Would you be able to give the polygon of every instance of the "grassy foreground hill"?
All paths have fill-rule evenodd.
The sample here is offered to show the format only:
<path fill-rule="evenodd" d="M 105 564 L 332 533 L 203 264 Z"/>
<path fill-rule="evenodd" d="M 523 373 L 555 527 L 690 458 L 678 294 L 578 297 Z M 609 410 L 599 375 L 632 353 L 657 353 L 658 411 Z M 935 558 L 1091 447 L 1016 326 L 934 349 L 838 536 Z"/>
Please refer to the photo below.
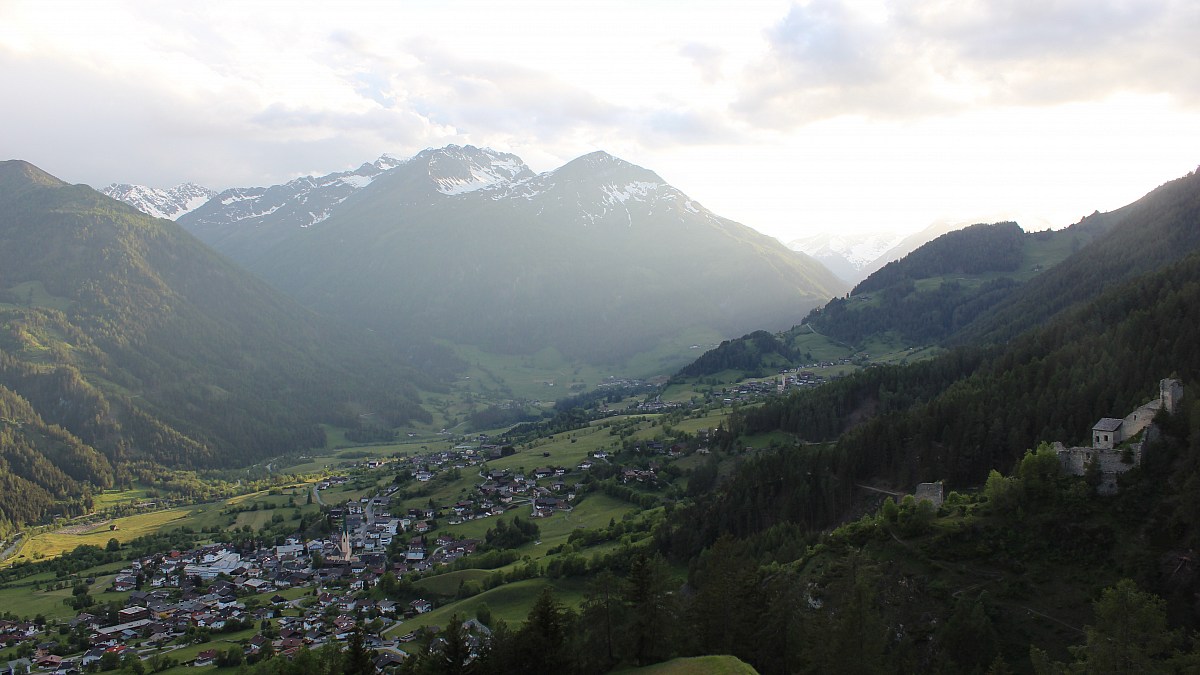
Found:
<path fill-rule="evenodd" d="M 71 186 L 22 161 L 0 163 L 0 408 L 0 477 L 5 487 L 0 508 L 5 527 L 41 518 L 52 512 L 72 514 L 87 508 L 90 494 L 153 467 L 210 468 L 233 466 L 325 443 L 319 422 L 352 416 L 345 411 L 356 402 L 366 402 L 396 424 L 426 414 L 418 406 L 413 374 L 373 356 L 367 338 L 333 327 L 211 251 L 171 222 L 152 218 L 83 186 Z"/>

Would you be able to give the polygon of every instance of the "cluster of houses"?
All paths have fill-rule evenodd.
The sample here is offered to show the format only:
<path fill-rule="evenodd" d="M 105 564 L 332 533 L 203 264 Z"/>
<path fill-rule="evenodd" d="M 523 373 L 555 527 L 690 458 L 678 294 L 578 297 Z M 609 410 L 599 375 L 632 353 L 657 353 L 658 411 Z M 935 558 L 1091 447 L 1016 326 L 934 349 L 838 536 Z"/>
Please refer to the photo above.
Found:
<path fill-rule="evenodd" d="M 124 606 L 113 616 L 105 612 L 82 612 L 69 622 L 70 629 L 87 631 L 90 647 L 80 654 L 64 655 L 50 652 L 59 643 L 51 641 L 46 628 L 27 621 L 0 621 L 0 643 L 8 646 L 46 639 L 25 663 L 15 665 L 23 672 L 79 673 L 111 652 L 120 656 L 132 648 L 140 652 L 187 640 L 201 628 L 214 632 L 260 625 L 265 620 L 274 620 L 275 629 L 266 634 L 260 632 L 244 645 L 247 657 L 267 651 L 285 656 L 305 647 L 316 647 L 330 641 L 343 641 L 354 628 L 357 617 L 380 620 L 386 629 L 404 618 L 432 610 L 432 603 L 421 598 L 407 603 L 361 597 L 386 573 L 403 574 L 453 560 L 474 550 L 474 542 L 439 536 L 435 553 L 391 564 L 384 553 L 362 553 L 348 562 L 314 568 L 313 552 L 332 551 L 340 546 L 333 540 L 302 541 L 294 538 L 281 545 L 245 552 L 223 545 L 210 545 L 186 552 L 174 551 L 148 556 L 132 562 L 115 576 L 112 590 L 130 590 Z M 295 587 L 326 589 L 300 602 L 285 598 L 280 592 Z M 211 665 L 218 650 L 201 651 L 191 665 Z M 378 636 L 368 636 L 368 642 L 376 648 L 385 644 Z M 281 616 L 290 607 L 301 615 Z"/>
<path fill-rule="evenodd" d="M 409 473 L 418 481 L 432 480 L 442 471 L 480 466 L 475 490 L 452 504 L 405 509 L 393 514 L 392 504 L 402 486 L 394 485 L 380 493 L 332 507 L 327 511 L 339 529 L 329 537 L 308 539 L 292 537 L 275 546 L 251 549 L 220 544 L 154 554 L 132 562 L 114 575 L 111 591 L 128 594 L 125 606 L 117 612 L 82 612 L 70 621 L 70 628 L 87 633 L 89 646 L 83 653 L 65 654 L 44 627 L 25 621 L 0 621 L 0 644 L 14 645 L 46 640 L 20 670 L 76 674 L 108 654 L 122 655 L 132 649 L 143 655 L 166 645 L 178 645 L 196 638 L 198 634 L 243 629 L 271 620 L 272 628 L 244 642 L 245 655 L 284 654 L 345 638 L 359 620 L 381 621 L 385 628 L 433 608 L 432 602 L 419 598 L 406 603 L 365 598 L 388 572 L 398 577 L 451 563 L 476 551 L 480 541 L 431 532 L 440 518 L 451 524 L 495 516 L 528 505 L 531 517 L 544 518 L 572 508 L 577 486 L 567 475 L 608 462 L 607 451 L 595 451 L 576 467 L 540 466 L 526 473 L 486 469 L 485 461 L 502 455 L 501 447 L 482 435 L 454 449 L 389 460 L 386 469 Z M 658 483 L 657 465 L 646 468 L 624 468 L 616 475 L 624 483 Z M 650 440 L 643 451 L 669 455 L 681 454 L 687 449 Z M 317 493 L 348 483 L 348 476 L 331 476 L 316 484 Z M 192 663 L 201 667 L 218 659 L 218 649 L 202 650 Z M 394 556 L 396 540 L 408 536 L 401 556 Z M 368 637 L 374 647 L 384 643 L 378 636 Z M 287 589 L 305 589 L 303 596 Z M 382 468 L 376 461 L 365 468 Z"/>

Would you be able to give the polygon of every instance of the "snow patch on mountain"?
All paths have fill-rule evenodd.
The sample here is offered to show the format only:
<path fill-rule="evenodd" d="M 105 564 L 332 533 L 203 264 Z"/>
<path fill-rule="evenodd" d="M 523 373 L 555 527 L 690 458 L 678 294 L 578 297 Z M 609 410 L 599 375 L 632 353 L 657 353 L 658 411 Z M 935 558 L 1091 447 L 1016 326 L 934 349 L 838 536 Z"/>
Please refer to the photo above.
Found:
<path fill-rule="evenodd" d="M 623 203 L 630 200 L 639 201 L 648 201 L 652 194 L 658 191 L 660 184 L 643 181 L 634 181 L 622 186 L 612 185 L 607 185 L 602 188 L 608 203 L 614 203 L 614 200 Z"/>
<path fill-rule="evenodd" d="M 167 189 L 153 188 L 143 185 L 121 184 L 115 183 L 101 189 L 101 193 L 130 205 L 142 212 L 155 217 L 174 220 L 204 204 L 218 193 L 210 189 L 193 183 L 186 183 Z"/>
<path fill-rule="evenodd" d="M 339 179 L 342 183 L 358 189 L 365 187 L 373 182 L 373 177 L 354 174 L 350 175 L 344 176 Z"/>

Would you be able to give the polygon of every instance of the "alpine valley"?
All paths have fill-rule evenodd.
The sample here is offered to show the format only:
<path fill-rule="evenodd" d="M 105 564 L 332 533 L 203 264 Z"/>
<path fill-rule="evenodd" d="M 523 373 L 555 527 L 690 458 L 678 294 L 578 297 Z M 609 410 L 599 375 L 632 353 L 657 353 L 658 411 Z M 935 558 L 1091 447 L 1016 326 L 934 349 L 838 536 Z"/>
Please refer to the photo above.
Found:
<path fill-rule="evenodd" d="M 861 241 L 810 238 L 793 244 L 842 265 L 848 286 L 818 260 L 709 211 L 650 171 L 599 151 L 538 175 L 513 154 L 450 145 L 275 186 L 206 192 L 113 186 L 101 192 L 61 181 L 18 159 L 0 164 L 0 531 L 7 539 L 0 575 L 0 661 L 29 658 L 31 667 L 178 673 L 225 669 L 255 675 L 334 673 L 1200 673 L 1200 569 L 1200 174 L 1165 183 L 1134 203 L 1058 230 L 1028 231 L 1009 221 Z"/>

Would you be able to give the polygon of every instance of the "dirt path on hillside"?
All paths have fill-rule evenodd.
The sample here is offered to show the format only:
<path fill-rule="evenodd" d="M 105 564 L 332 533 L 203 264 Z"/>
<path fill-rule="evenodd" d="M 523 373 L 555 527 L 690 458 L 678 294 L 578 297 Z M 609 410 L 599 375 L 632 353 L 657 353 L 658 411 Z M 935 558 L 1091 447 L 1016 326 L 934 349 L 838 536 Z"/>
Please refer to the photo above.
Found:
<path fill-rule="evenodd" d="M 94 523 L 87 523 L 69 526 L 58 530 L 55 532 L 61 534 L 80 535 L 92 532 L 110 524 L 113 521 L 110 519 Z"/>

